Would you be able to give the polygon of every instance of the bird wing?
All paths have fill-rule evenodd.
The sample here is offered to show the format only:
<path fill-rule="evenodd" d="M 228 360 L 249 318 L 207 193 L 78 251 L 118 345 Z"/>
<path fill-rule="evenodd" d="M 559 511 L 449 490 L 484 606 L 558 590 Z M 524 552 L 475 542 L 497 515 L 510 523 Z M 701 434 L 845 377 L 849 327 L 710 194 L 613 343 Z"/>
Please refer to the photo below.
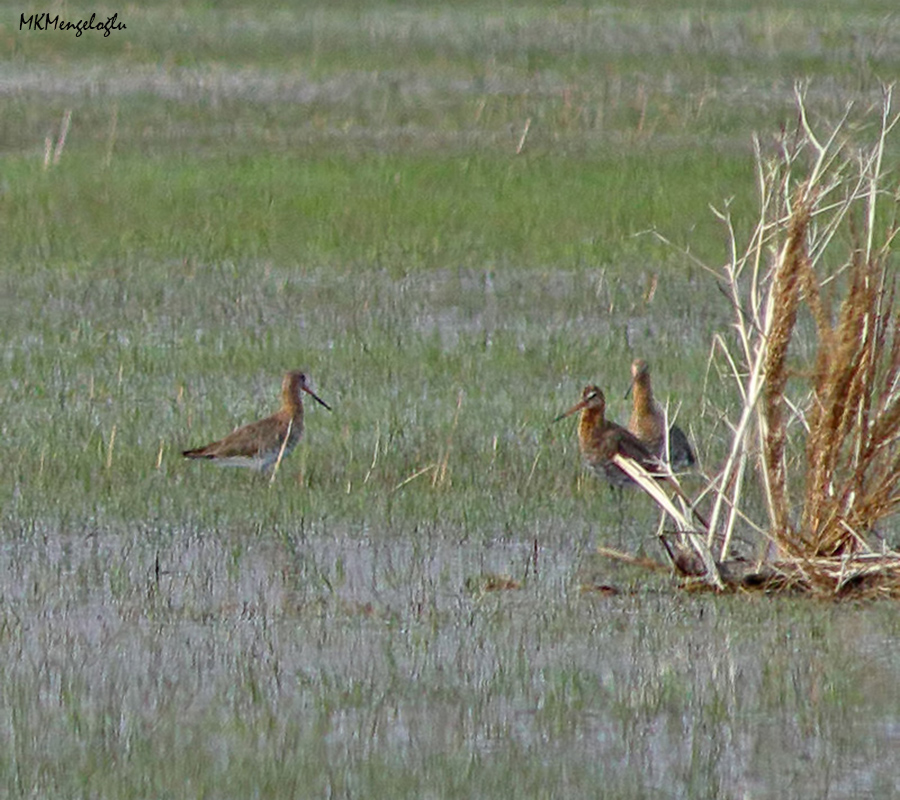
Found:
<path fill-rule="evenodd" d="M 258 454 L 269 446 L 277 446 L 281 441 L 287 428 L 279 417 L 275 415 L 239 428 L 220 440 L 195 451 L 198 456 L 213 456 L 221 458 L 228 458 L 245 456 L 250 457 Z M 277 444 L 271 444 L 277 440 Z"/>
<path fill-rule="evenodd" d="M 695 456 L 686 435 L 681 428 L 676 425 L 671 425 L 669 432 L 669 457 L 672 462 L 680 465 L 689 466 L 695 464 Z"/>

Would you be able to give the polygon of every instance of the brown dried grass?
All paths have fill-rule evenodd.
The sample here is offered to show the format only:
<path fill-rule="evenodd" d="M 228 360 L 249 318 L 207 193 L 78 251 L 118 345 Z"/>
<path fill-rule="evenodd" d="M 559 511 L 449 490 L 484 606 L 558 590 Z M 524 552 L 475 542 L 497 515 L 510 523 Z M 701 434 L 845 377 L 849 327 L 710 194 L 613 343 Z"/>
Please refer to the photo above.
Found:
<path fill-rule="evenodd" d="M 727 228 L 731 256 L 720 272 L 693 260 L 716 276 L 735 314 L 734 335 L 716 334 L 709 363 L 732 377 L 739 396 L 738 412 L 715 411 L 733 433 L 728 457 L 702 493 L 714 496 L 704 543 L 686 518 L 695 505 L 682 494 L 684 513 L 678 512 L 649 476 L 631 475 L 679 526 L 678 536 L 690 545 L 673 547 L 662 537 L 671 563 L 689 588 L 801 592 L 830 597 L 900 597 L 900 553 L 888 549 L 876 530 L 879 523 L 900 510 L 900 311 L 895 311 L 897 275 L 891 248 L 899 229 L 900 187 L 888 191 L 882 165 L 889 137 L 900 120 L 892 111 L 892 87 L 886 87 L 875 142 L 858 143 L 873 126 L 850 124 L 851 107 L 821 142 L 810 123 L 801 89 L 796 90 L 800 124 L 790 137 L 782 135 L 769 159 L 756 139 L 760 216 L 745 248 L 741 248 L 727 209 L 715 212 Z M 737 528 L 761 538 L 762 558 L 755 564 L 731 555 L 732 544 Z M 754 520 L 746 483 L 757 476 L 764 492 L 768 527 Z M 790 428 L 802 428 L 806 435 L 801 443 Z M 806 364 L 797 354 L 813 351 Z"/>
<path fill-rule="evenodd" d="M 787 367 L 788 349 L 796 323 L 800 298 L 801 275 L 808 271 L 807 239 L 812 203 L 805 186 L 800 188 L 796 205 L 789 221 L 787 239 L 781 256 L 777 261 L 772 279 L 771 306 L 772 323 L 766 344 L 763 366 L 765 381 L 763 397 L 766 434 L 763 438 L 764 477 L 768 485 L 773 530 L 788 536 L 793 534 L 787 507 L 787 497 L 785 451 L 787 438 L 784 395 L 789 375 Z"/>
<path fill-rule="evenodd" d="M 900 508 L 900 315 L 895 310 L 896 270 L 890 249 L 897 232 L 898 191 L 887 192 L 882 164 L 887 139 L 899 119 L 891 111 L 891 89 L 885 91 L 877 140 L 868 146 L 856 143 L 866 128 L 851 128 L 846 115 L 821 142 L 808 121 L 802 93 L 797 92 L 800 124 L 792 140 L 781 139 L 775 158 L 765 159 L 757 143 L 760 207 L 759 220 L 747 248 L 739 249 L 728 212 L 718 214 L 728 227 L 732 257 L 724 269 L 723 286 L 736 313 L 736 338 L 717 336 L 715 350 L 735 379 L 741 397 L 740 411 L 730 423 L 734 434 L 730 455 L 711 483 L 718 495 L 711 518 L 709 542 L 722 541 L 721 560 L 728 559 L 733 529 L 748 514 L 743 483 L 755 472 L 762 483 L 769 522 L 767 535 L 780 559 L 767 567 L 783 577 L 777 584 L 835 595 L 853 591 L 900 594 L 900 554 L 875 551 L 877 524 Z M 812 363 L 804 364 L 793 345 L 814 330 Z M 797 447 L 789 429 L 800 424 L 806 431 L 805 443 Z M 799 326 L 800 318 L 812 320 L 813 328 Z"/>

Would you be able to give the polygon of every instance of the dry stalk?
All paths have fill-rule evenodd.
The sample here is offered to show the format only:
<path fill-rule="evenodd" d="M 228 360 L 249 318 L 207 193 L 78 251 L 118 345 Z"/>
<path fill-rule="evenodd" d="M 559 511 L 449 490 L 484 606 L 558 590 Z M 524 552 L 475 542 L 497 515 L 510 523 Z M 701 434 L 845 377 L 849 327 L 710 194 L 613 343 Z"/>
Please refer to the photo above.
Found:
<path fill-rule="evenodd" d="M 520 155 L 524 148 L 526 141 L 532 122 L 532 118 L 528 117 L 525 122 L 523 130 L 516 149 L 516 155 Z"/>
<path fill-rule="evenodd" d="M 430 464 L 416 471 L 395 486 L 392 490 L 393 493 L 397 491 L 421 476 L 430 472 L 438 470 L 438 464 Z"/>
<path fill-rule="evenodd" d="M 848 124 L 851 108 L 824 138 L 817 135 L 810 121 L 802 91 L 797 91 L 800 124 L 793 141 L 783 138 L 775 158 L 765 160 L 762 146 L 756 141 L 760 217 L 745 247 L 740 247 L 728 210 L 714 212 L 727 227 L 730 260 L 718 275 L 735 315 L 734 336 L 717 335 L 711 354 L 733 378 L 740 401 L 739 411 L 731 422 L 732 442 L 726 461 L 710 483 L 716 494 L 706 545 L 722 538 L 721 559 L 727 559 L 734 529 L 753 514 L 746 506 L 745 480 L 756 474 L 763 487 L 771 541 L 776 544 L 786 585 L 835 594 L 882 580 L 886 593 L 900 593 L 900 554 L 882 554 L 876 566 L 851 561 L 869 553 L 868 538 L 881 518 L 900 510 L 900 312 L 895 312 L 896 274 L 891 265 L 891 247 L 898 226 L 884 224 L 881 208 L 889 200 L 897 217 L 897 195 L 885 192 L 883 165 L 886 143 L 900 116 L 891 112 L 891 89 L 886 89 L 876 143 L 861 147 L 852 140 L 859 132 Z M 814 357 L 809 365 L 800 364 L 792 343 L 814 330 Z M 806 435 L 802 450 L 793 447 L 787 431 L 794 420 Z M 800 325 L 801 317 L 814 323 L 811 329 Z"/>
<path fill-rule="evenodd" d="M 604 557 L 625 563 L 641 567 L 648 570 L 669 572 L 669 567 L 650 558 L 635 555 L 604 546 L 598 546 L 596 552 Z"/>
<path fill-rule="evenodd" d="M 70 126 L 72 110 L 67 108 L 64 113 L 58 138 L 55 147 L 53 155 L 53 166 L 59 164 L 63 151 Z"/>
<path fill-rule="evenodd" d="M 704 580 L 715 588 L 721 590 L 726 589 L 717 566 L 708 548 L 697 533 L 688 517 L 678 509 L 652 476 L 636 461 L 617 453 L 613 457 L 612 461 L 621 469 L 671 517 L 699 557 L 705 571 Z M 671 473 L 667 477 L 667 482 L 672 485 L 679 497 L 689 503 Z"/>
<path fill-rule="evenodd" d="M 363 479 L 363 485 L 367 484 L 376 467 L 378 460 L 380 448 L 380 422 L 376 420 L 376 435 L 372 461 Z"/>
<path fill-rule="evenodd" d="M 439 460 L 437 469 L 434 473 L 432 479 L 432 486 L 445 485 L 450 480 L 449 475 L 449 461 L 452 448 L 453 439 L 458 423 L 464 395 L 461 389 L 458 394 L 456 408 L 449 433 L 448 433 L 443 453 Z"/>
<path fill-rule="evenodd" d="M 269 482 L 270 486 L 274 485 L 280 466 L 284 456 L 287 445 L 291 435 L 292 430 L 293 420 L 289 420 L 288 427 L 280 447 L 272 472 Z"/>
<path fill-rule="evenodd" d="M 111 431 L 107 449 L 107 452 L 105 465 L 107 470 L 111 469 L 113 461 L 113 456 L 117 430 L 117 426 L 113 424 Z"/>
<path fill-rule="evenodd" d="M 763 442 L 764 469 L 772 530 L 777 535 L 790 535 L 791 527 L 789 520 L 785 462 L 786 426 L 784 415 L 784 395 L 788 378 L 787 361 L 788 349 L 797 319 L 799 301 L 800 277 L 806 270 L 807 259 L 806 244 L 812 198 L 805 187 L 801 186 L 797 193 L 799 198 L 791 218 L 786 242 L 776 266 L 769 295 L 770 305 L 767 316 L 771 317 L 771 325 L 764 349 L 763 377 L 765 382 L 764 397 L 765 436 Z"/>

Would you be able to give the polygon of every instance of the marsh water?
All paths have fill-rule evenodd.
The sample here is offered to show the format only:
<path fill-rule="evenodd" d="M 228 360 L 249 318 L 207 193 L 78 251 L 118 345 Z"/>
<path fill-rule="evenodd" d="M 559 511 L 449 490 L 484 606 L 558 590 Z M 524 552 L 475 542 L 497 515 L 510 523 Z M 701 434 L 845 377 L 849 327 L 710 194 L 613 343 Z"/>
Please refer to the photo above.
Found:
<path fill-rule="evenodd" d="M 374 524 L 351 529 L 317 523 L 254 533 L 232 529 L 62 530 L 48 523 L 3 550 L 2 698 L 8 787 L 22 790 L 11 764 L 34 765 L 18 774 L 39 794 L 77 778 L 93 794 L 175 795 L 196 776 L 205 796 L 238 797 L 260 785 L 293 796 L 396 796 L 835 797 L 889 797 L 900 788 L 900 703 L 894 690 L 900 676 L 896 614 L 889 604 L 822 604 L 800 598 L 688 595 L 668 581 L 610 564 L 560 534 L 557 520 L 546 520 L 536 541 L 507 537 L 488 542 L 459 541 L 442 526 L 388 536 Z M 519 587 L 491 591 L 488 576 L 514 577 Z"/>
<path fill-rule="evenodd" d="M 886 797 L 899 790 L 898 618 L 891 603 L 833 603 L 780 596 L 691 594 L 670 577 L 600 558 L 598 544 L 663 560 L 655 536 L 657 512 L 639 493 L 615 493 L 580 468 L 572 421 L 550 422 L 579 392 L 582 374 L 620 383 L 612 406 L 621 417 L 629 352 L 615 326 L 583 332 L 597 301 L 598 276 L 545 275 L 526 285 L 460 273 L 407 282 L 369 275 L 369 290 L 379 304 L 362 317 L 342 275 L 254 277 L 224 277 L 244 299 L 235 324 L 250 332 L 261 308 L 302 322 L 307 344 L 331 355 L 312 370 L 317 390 L 336 410 L 308 409 L 306 439 L 274 478 L 180 461 L 179 445 L 245 420 L 256 384 L 259 409 L 272 405 L 279 376 L 185 375 L 175 383 L 165 352 L 178 362 L 197 319 L 184 310 L 204 283 L 153 296 L 132 275 L 105 279 L 78 293 L 79 278 L 45 277 L 17 283 L 13 291 L 34 298 L 47 279 L 55 282 L 61 306 L 50 316 L 9 315 L 20 326 L 6 403 L 25 423 L 8 431 L 13 450 L 3 522 L 0 696 L 6 789 L 13 795 L 173 797 L 313 796 L 414 797 Z M 715 460 L 723 441 L 712 416 L 699 413 L 692 379 L 659 369 L 686 402 L 686 429 L 712 432 L 699 449 L 703 461 Z M 673 346 L 704 334 L 700 325 L 680 336 L 678 319 L 641 320 L 631 305 L 633 348 L 652 330 Z M 287 325 L 266 346 L 277 359 L 297 326 Z M 346 337 L 335 339 L 332 318 L 351 321 Z M 541 317 L 530 320 L 528 296 L 541 297 Z M 23 364 L 51 365 L 39 382 Z M 132 293 L 126 303 L 105 303 L 127 287 Z M 295 297 L 318 301 L 291 312 Z M 597 368 L 597 340 L 606 342 L 605 357 Z M 336 372 L 331 358 L 354 368 Z"/>

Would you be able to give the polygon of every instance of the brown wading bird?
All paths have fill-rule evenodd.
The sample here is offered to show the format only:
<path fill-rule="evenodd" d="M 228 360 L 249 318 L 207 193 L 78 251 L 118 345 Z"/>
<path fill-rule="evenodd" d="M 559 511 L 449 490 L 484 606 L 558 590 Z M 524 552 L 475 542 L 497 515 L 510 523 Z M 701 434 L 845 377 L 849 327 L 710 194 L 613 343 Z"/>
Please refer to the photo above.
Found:
<path fill-rule="evenodd" d="M 668 458 L 672 470 L 686 469 L 694 465 L 695 457 L 687 438 L 681 428 L 673 424 L 668 429 L 668 445 L 664 436 L 666 419 L 664 414 L 653 398 L 648 365 L 643 359 L 635 359 L 631 366 L 632 382 L 626 395 L 630 392 L 633 397 L 633 408 L 627 429 L 641 441 L 652 454 L 662 459 Z"/>
<path fill-rule="evenodd" d="M 305 374 L 299 371 L 291 371 L 284 375 L 281 393 L 281 408 L 273 415 L 235 430 L 225 438 L 202 447 L 183 451 L 183 456 L 190 459 L 207 459 L 220 466 L 246 467 L 261 472 L 266 470 L 289 454 L 300 440 L 303 432 L 303 406 L 301 392 L 305 392 L 330 411 L 330 407 L 313 391 Z"/>
<path fill-rule="evenodd" d="M 589 385 L 583 391 L 581 400 L 553 421 L 558 421 L 581 411 L 578 429 L 579 446 L 585 463 L 592 471 L 615 487 L 634 486 L 634 481 L 612 461 L 617 454 L 634 460 L 652 475 L 659 473 L 660 465 L 657 459 L 636 436 L 620 425 L 605 419 L 605 396 L 597 386 Z"/>
<path fill-rule="evenodd" d="M 585 463 L 594 473 L 616 488 L 635 486 L 635 482 L 616 462 L 617 458 L 629 460 L 636 463 L 653 478 L 671 488 L 687 505 L 703 526 L 708 529 L 708 524 L 704 518 L 695 508 L 664 464 L 633 434 L 625 428 L 605 418 L 605 396 L 597 386 L 589 385 L 583 391 L 581 400 L 553 421 L 558 421 L 580 411 L 578 431 L 579 446 Z"/>

